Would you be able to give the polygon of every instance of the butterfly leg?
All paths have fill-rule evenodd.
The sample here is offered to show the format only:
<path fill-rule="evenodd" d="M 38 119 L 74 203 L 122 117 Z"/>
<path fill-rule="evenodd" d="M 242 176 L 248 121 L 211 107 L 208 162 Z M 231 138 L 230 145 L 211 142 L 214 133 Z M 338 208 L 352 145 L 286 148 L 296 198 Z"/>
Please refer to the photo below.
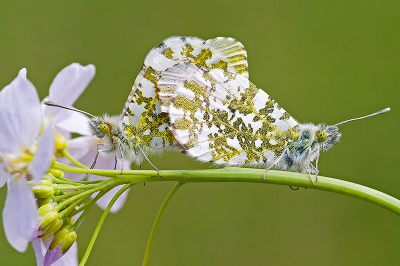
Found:
<path fill-rule="evenodd" d="M 282 153 L 273 163 L 273 164 L 266 169 L 265 170 L 263 174 L 263 177 L 264 181 L 266 180 L 265 177 L 265 173 L 273 167 L 279 163 L 279 162 L 283 157 L 286 153 L 286 151 L 289 149 L 285 149 Z"/>
<path fill-rule="evenodd" d="M 311 148 L 309 148 L 311 147 L 307 148 L 306 152 L 308 153 L 307 159 L 308 159 L 307 167 L 306 169 L 309 175 L 309 177 L 315 188 L 316 186 L 311 176 L 311 169 L 310 165 L 311 166 L 314 168 L 315 168 L 311 163 Z"/>
<path fill-rule="evenodd" d="M 91 166 L 90 169 L 93 169 L 97 161 L 99 153 L 103 150 L 99 150 L 99 146 L 103 146 L 105 144 L 101 143 L 98 143 L 97 146 L 97 151 L 94 161 Z"/>
<path fill-rule="evenodd" d="M 159 169 L 153 165 L 144 152 L 140 145 L 137 145 L 137 146 L 143 155 L 144 157 L 153 168 L 157 170 L 159 177 L 161 177 L 161 175 Z"/>
<path fill-rule="evenodd" d="M 315 166 L 316 173 L 315 176 L 317 182 L 318 172 L 319 174 L 318 165 L 319 155 L 320 157 L 319 149 L 317 149 L 317 154 Z"/>
<path fill-rule="evenodd" d="M 124 165 L 124 161 L 123 161 L 124 159 L 122 151 L 121 143 L 120 139 L 118 139 L 118 143 L 121 159 L 121 176 L 123 173 Z M 117 157 L 115 157 L 116 161 L 115 162 L 115 166 L 116 168 L 117 158 Z"/>

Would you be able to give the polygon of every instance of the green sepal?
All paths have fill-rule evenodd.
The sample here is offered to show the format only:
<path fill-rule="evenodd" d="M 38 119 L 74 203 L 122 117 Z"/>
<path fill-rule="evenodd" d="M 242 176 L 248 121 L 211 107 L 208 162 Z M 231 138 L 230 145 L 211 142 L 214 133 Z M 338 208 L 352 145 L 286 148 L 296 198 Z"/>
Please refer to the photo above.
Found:
<path fill-rule="evenodd" d="M 54 220 L 51 225 L 47 228 L 43 234 L 38 237 L 44 237 L 48 235 L 56 232 L 61 228 L 63 224 L 63 220 L 62 220 L 57 217 L 58 218 Z"/>
<path fill-rule="evenodd" d="M 61 245 L 61 253 L 64 254 L 67 252 L 77 239 L 77 235 L 75 231 L 71 231 L 71 229 L 69 228 L 64 228 L 64 229 L 57 233 L 54 238 L 49 247 L 49 250 L 51 250 L 60 245 Z"/>
<path fill-rule="evenodd" d="M 51 186 L 45 185 L 39 184 L 41 185 L 33 186 L 32 189 L 34 194 L 36 198 L 48 198 L 54 195 L 55 192 L 53 187 Z M 46 182 L 48 182 L 47 180 Z"/>
<path fill-rule="evenodd" d="M 39 208 L 43 206 L 44 205 L 51 203 L 55 202 L 54 201 L 53 198 L 49 197 L 50 198 L 41 198 L 37 199 L 37 204 Z"/>

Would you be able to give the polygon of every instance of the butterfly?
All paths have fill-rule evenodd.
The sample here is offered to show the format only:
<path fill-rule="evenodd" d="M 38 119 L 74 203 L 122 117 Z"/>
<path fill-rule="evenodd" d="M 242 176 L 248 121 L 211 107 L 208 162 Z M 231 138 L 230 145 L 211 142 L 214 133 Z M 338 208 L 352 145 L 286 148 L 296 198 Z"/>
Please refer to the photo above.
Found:
<path fill-rule="evenodd" d="M 93 117 L 89 120 L 89 128 L 92 135 L 102 140 L 100 153 L 126 159 L 134 162 L 140 166 L 145 158 L 158 172 L 158 169 L 151 163 L 147 156 L 152 154 L 159 153 L 168 148 L 180 149 L 180 145 L 175 139 L 169 128 L 169 118 L 167 114 L 161 112 L 158 94 L 158 81 L 164 71 L 176 64 L 182 62 L 188 62 L 195 63 L 205 68 L 210 69 L 218 68 L 230 71 L 244 77 L 248 77 L 247 53 L 242 44 L 233 38 L 225 37 L 219 37 L 211 39 L 205 41 L 199 38 L 173 36 L 165 40 L 149 52 L 131 90 L 121 115 L 111 116 L 105 114 L 101 116 L 95 116 L 85 113 Z"/>
<path fill-rule="evenodd" d="M 307 123 L 303 124 L 298 122 L 264 91 L 242 76 L 222 69 L 208 69 L 192 63 L 180 63 L 163 72 L 158 82 L 161 102 L 161 111 L 169 115 L 172 131 L 176 139 L 184 148 L 186 154 L 201 161 L 218 164 L 240 166 L 261 166 L 265 168 L 264 180 L 266 171 L 272 168 L 303 173 L 308 173 L 312 182 L 316 186 L 310 174 L 318 174 L 318 160 L 321 152 L 326 151 L 339 142 L 341 135 L 338 126 L 364 117 L 349 120 L 333 125 Z M 391 110 L 387 108 L 367 117 Z"/>

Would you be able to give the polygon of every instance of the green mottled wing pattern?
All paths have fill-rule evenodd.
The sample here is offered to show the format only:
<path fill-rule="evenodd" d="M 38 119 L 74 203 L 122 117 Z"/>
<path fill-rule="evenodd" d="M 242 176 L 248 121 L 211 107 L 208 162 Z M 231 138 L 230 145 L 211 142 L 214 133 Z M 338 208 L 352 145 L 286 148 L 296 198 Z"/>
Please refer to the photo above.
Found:
<path fill-rule="evenodd" d="M 145 59 L 143 66 L 135 81 L 122 113 L 123 125 L 126 136 L 142 146 L 146 150 L 156 151 L 152 148 L 159 148 L 177 145 L 175 138 L 169 128 L 169 118 L 167 114 L 161 112 L 158 91 L 158 81 L 164 71 L 176 64 L 182 62 L 188 62 L 195 63 L 208 69 L 218 68 L 242 75 L 248 77 L 247 66 L 247 54 L 242 44 L 234 39 L 225 37 L 219 37 L 205 41 L 194 37 L 170 37 L 151 50 Z"/>
<path fill-rule="evenodd" d="M 271 165 L 278 156 L 289 146 L 290 142 L 298 137 L 298 123 L 266 93 L 242 76 L 220 69 L 208 69 L 191 63 L 183 63 L 174 66 L 163 73 L 159 81 L 160 99 L 168 98 L 166 102 L 162 101 L 162 111 L 169 114 L 172 129 L 175 137 L 186 150 L 187 154 L 202 161 L 233 165 Z"/>

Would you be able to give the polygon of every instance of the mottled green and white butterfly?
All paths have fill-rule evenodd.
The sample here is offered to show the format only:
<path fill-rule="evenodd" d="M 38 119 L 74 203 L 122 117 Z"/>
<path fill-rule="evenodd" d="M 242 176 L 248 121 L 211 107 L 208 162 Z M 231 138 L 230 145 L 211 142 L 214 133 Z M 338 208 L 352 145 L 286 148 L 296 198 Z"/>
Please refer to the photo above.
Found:
<path fill-rule="evenodd" d="M 143 65 L 135 81 L 121 115 L 111 116 L 105 114 L 101 116 L 92 116 L 89 123 L 91 134 L 104 141 L 100 152 L 129 160 L 141 165 L 144 158 L 152 165 L 146 155 L 163 152 L 166 148 L 180 147 L 169 128 L 169 118 L 167 114 L 161 113 L 158 92 L 158 80 L 165 70 L 180 62 L 186 62 L 195 63 L 208 69 L 218 68 L 232 72 L 248 78 L 247 54 L 242 44 L 234 39 L 226 37 L 218 37 L 205 41 L 195 37 L 184 37 L 174 36 L 165 40 L 159 45 L 151 50 L 146 57 Z M 50 105 L 56 106 L 55 102 Z"/>
<path fill-rule="evenodd" d="M 321 152 L 329 149 L 340 140 L 341 134 L 337 126 L 366 117 L 357 118 L 332 125 L 319 124 L 315 125 L 311 123 L 303 124 L 299 123 L 280 106 L 266 93 L 253 84 L 245 77 L 220 69 L 209 69 L 190 63 L 181 63 L 164 71 L 158 83 L 160 90 L 161 108 L 162 112 L 169 113 L 171 128 L 176 139 L 185 149 L 186 154 L 201 161 L 219 164 L 242 166 L 260 166 L 265 167 L 266 171 L 272 168 L 309 174 L 312 182 L 311 174 L 318 174 L 318 160 Z M 387 108 L 367 117 L 391 110 Z M 311 163 L 315 160 L 315 166 Z"/>

